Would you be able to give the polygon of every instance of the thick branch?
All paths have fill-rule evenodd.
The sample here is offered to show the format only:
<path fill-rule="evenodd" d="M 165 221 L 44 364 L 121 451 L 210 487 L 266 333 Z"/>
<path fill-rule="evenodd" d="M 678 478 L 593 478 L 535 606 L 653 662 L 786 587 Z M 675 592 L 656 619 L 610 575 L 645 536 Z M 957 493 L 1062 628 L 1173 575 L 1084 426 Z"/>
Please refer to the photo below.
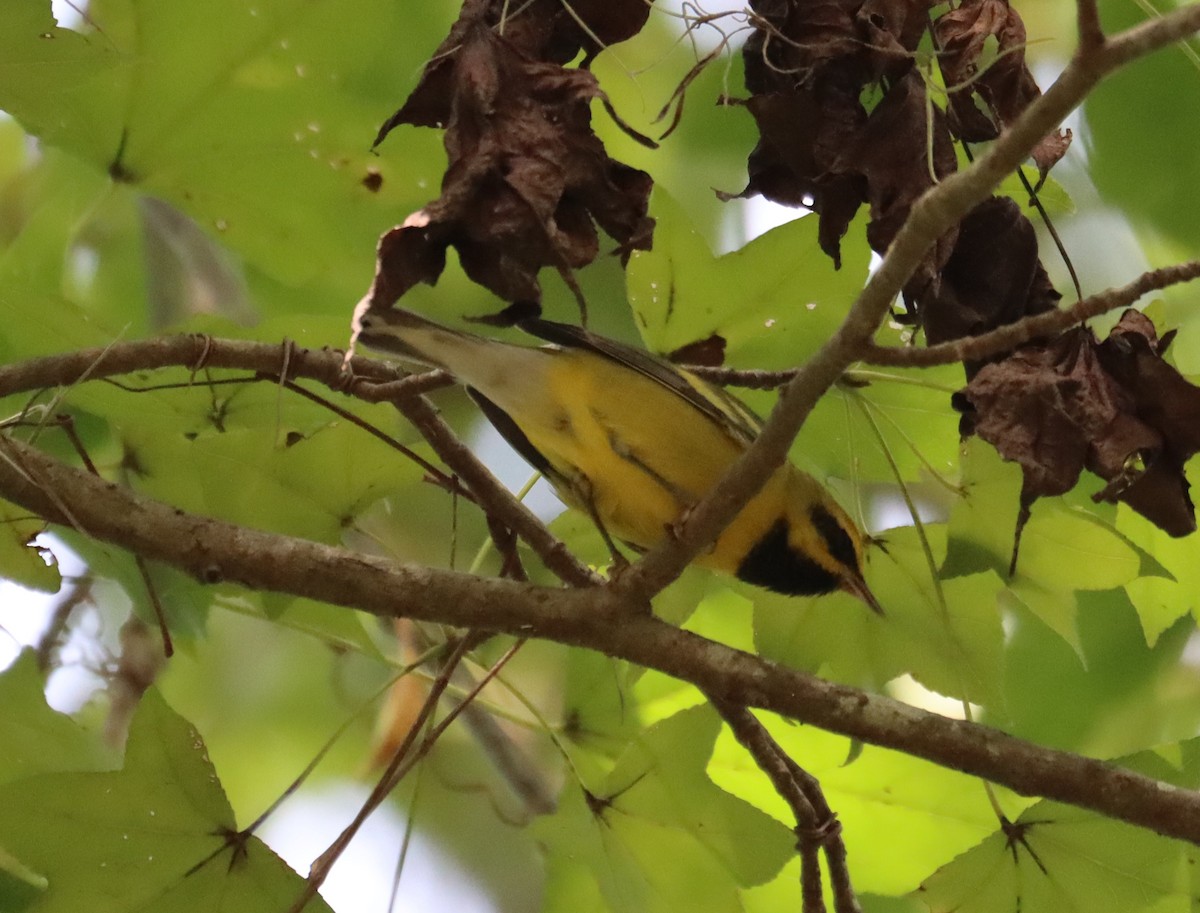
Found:
<path fill-rule="evenodd" d="M 312 598 L 389 617 L 403 616 L 464 627 L 543 638 L 602 652 L 684 680 L 726 701 L 763 708 L 847 736 L 894 749 L 1007 786 L 1018 793 L 1054 798 L 1200 845 L 1200 792 L 1180 789 L 1096 760 L 1042 748 L 980 725 L 941 717 L 889 699 L 824 681 L 716 643 L 643 614 L 630 614 L 620 596 L 607 588 L 554 589 L 388 562 L 379 558 L 192 515 L 60 463 L 29 446 L 9 438 L 0 438 L 0 496 L 56 523 L 68 523 L 95 537 L 181 569 L 204 581 L 230 580 L 250 587 Z"/>
<path fill-rule="evenodd" d="M 976 205 L 989 197 L 1002 180 L 1027 158 L 1033 147 L 1079 105 L 1102 79 L 1129 62 L 1200 30 L 1200 4 L 1193 4 L 1139 25 L 1100 45 L 1082 45 L 1061 75 L 1040 98 L 1033 102 L 972 166 L 945 179 L 918 200 L 883 260 L 836 333 L 800 370 L 784 390 L 759 439 L 691 513 L 675 537 L 668 537 L 620 579 L 621 588 L 644 599 L 678 575 L 689 561 L 714 539 L 782 463 L 800 428 L 818 400 L 865 350 L 899 293 L 923 259 L 927 250 Z"/>

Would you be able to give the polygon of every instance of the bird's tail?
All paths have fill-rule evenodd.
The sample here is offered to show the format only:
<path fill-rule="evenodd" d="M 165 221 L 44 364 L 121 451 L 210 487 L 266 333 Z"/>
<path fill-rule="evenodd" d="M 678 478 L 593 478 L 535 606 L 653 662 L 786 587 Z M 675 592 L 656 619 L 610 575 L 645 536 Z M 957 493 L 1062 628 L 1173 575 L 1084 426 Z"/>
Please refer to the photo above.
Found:
<path fill-rule="evenodd" d="M 423 363 L 429 366 L 448 370 L 456 375 L 466 352 L 476 347 L 487 345 L 487 341 L 468 333 L 459 332 L 404 308 L 369 309 L 365 298 L 356 308 L 352 323 L 352 344 L 359 341 L 371 348 Z"/>

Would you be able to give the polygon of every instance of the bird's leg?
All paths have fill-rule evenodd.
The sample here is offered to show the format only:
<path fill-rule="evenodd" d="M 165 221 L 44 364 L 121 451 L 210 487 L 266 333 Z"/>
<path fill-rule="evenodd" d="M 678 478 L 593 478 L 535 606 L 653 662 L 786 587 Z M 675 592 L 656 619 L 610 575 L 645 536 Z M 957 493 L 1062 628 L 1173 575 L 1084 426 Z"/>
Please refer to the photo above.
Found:
<path fill-rule="evenodd" d="M 581 497 L 582 503 L 600 535 L 608 550 L 613 563 L 609 575 L 610 579 L 614 579 L 622 573 L 629 565 L 629 560 L 619 551 L 615 542 L 608 532 L 605 524 L 596 507 L 593 488 L 589 479 L 580 473 L 572 481 L 572 486 Z"/>

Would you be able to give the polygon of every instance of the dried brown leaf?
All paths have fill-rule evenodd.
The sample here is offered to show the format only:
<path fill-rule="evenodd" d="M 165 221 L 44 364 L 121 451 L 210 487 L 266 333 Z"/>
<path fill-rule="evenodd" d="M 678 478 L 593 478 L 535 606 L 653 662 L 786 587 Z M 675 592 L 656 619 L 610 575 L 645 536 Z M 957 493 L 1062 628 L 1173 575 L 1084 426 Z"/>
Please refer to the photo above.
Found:
<path fill-rule="evenodd" d="M 430 66 L 418 87 L 381 133 L 399 123 L 423 124 L 445 120 L 448 161 L 441 196 L 382 237 L 371 300 L 374 307 L 387 307 L 417 282 L 435 282 L 444 266 L 446 248 L 453 246 L 467 275 L 508 301 L 540 298 L 538 272 L 548 265 L 566 273 L 593 261 L 599 252 L 598 225 L 615 239 L 621 252 L 649 246 L 653 222 L 647 215 L 650 176 L 610 159 L 591 128 L 590 102 L 602 95 L 592 73 L 534 60 L 483 22 L 461 27 L 461 19 L 446 42 L 455 44 Z"/>
<path fill-rule="evenodd" d="M 1137 311 L 1128 311 L 1102 344 L 1087 327 L 1073 330 L 1047 342 L 1026 346 L 1001 361 L 981 367 L 964 392 L 974 430 L 1006 458 L 1020 463 L 1024 478 L 1022 501 L 1027 505 L 1040 496 L 1063 494 L 1074 486 L 1084 468 L 1108 482 L 1094 499 L 1125 503 L 1170 534 L 1178 537 L 1194 531 L 1197 523 L 1182 467 L 1200 448 L 1200 391 L 1161 358 L 1163 348 L 1150 321 Z"/>

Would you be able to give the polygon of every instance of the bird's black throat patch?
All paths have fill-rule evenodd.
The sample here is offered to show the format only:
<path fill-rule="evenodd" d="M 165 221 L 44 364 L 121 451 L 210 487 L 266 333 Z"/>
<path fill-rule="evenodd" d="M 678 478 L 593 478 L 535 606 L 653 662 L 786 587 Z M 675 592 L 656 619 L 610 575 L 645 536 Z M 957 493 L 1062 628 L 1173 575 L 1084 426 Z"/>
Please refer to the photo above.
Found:
<path fill-rule="evenodd" d="M 744 558 L 736 573 L 738 579 L 787 595 L 820 595 L 835 590 L 840 582 L 838 576 L 798 552 L 789 542 L 787 520 L 781 518 Z M 821 510 L 838 531 L 845 535 L 832 516 Z M 846 535 L 846 543 L 853 554 L 853 545 Z M 827 533 L 818 526 L 822 538 L 828 539 Z M 854 568 L 856 561 L 852 559 L 849 566 Z"/>

